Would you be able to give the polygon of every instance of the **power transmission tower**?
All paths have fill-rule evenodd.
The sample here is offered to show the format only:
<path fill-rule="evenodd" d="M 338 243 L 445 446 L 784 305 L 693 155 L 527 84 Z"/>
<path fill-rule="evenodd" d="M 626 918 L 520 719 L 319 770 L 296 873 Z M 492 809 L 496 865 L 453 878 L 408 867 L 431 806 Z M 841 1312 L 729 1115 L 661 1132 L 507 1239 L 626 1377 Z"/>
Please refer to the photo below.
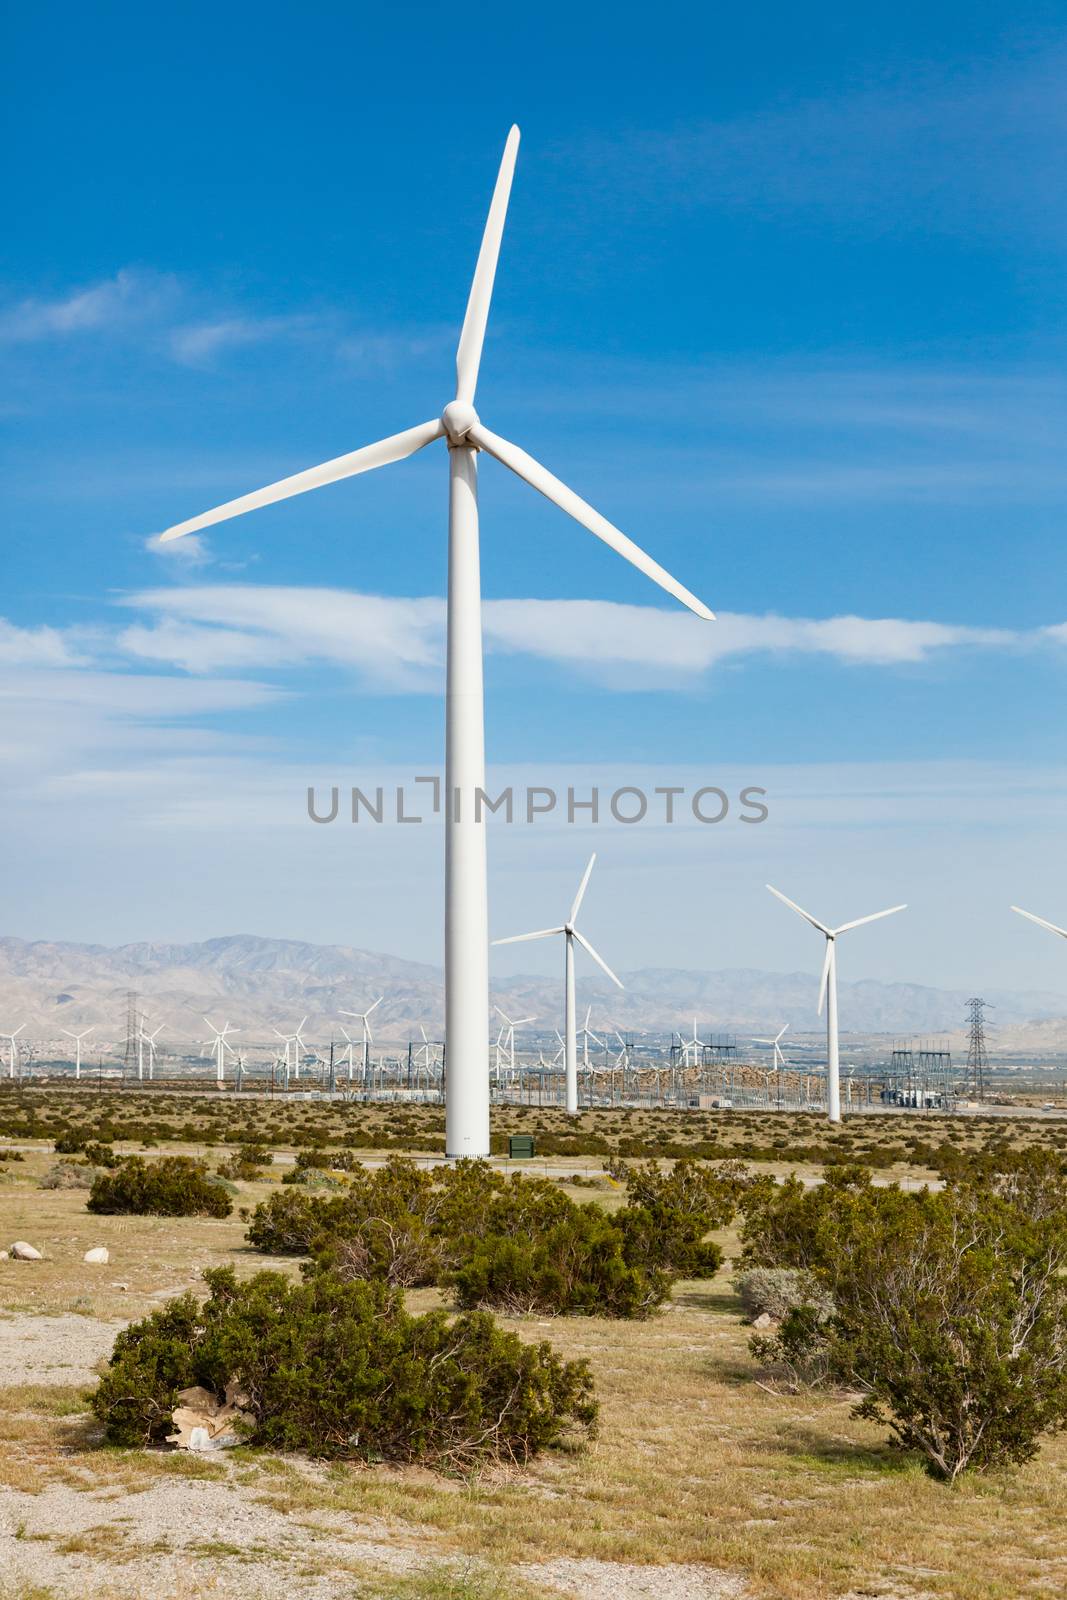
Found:
<path fill-rule="evenodd" d="M 984 1101 L 988 1063 L 985 1035 L 984 1012 L 988 1002 L 973 996 L 967 1003 L 969 1010 L 969 1041 L 967 1063 L 968 1086 L 979 1101 Z"/>
<path fill-rule="evenodd" d="M 124 1076 L 128 1078 L 137 1074 L 140 1026 L 141 1021 L 138 1004 L 138 997 L 134 991 L 129 991 L 127 997 L 127 1014 L 126 1037 L 123 1061 Z"/>

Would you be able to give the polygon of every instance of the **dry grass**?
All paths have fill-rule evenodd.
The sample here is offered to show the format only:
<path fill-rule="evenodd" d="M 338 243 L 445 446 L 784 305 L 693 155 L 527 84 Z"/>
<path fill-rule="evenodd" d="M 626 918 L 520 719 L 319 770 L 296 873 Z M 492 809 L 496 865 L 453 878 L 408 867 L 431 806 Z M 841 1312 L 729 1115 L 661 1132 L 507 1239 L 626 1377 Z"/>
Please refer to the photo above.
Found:
<path fill-rule="evenodd" d="M 470 1480 L 449 1480 L 418 1470 L 326 1468 L 237 1450 L 223 1460 L 103 1448 L 84 1410 L 84 1390 L 52 1383 L 0 1388 L 0 1484 L 32 1492 L 54 1483 L 113 1496 L 117 1516 L 133 1496 L 170 1475 L 226 1482 L 299 1525 L 329 1512 L 378 1521 L 404 1538 L 426 1538 L 452 1565 L 358 1589 L 391 1600 L 496 1600 L 502 1573 L 514 1594 L 512 1568 L 561 1556 L 637 1563 L 701 1563 L 739 1573 L 765 1600 L 826 1600 L 847 1595 L 936 1596 L 952 1600 L 1007 1600 L 1067 1592 L 1067 1439 L 1047 1441 L 1039 1460 L 1013 1478 L 970 1479 L 949 1490 L 888 1449 L 877 1428 L 850 1418 L 848 1402 L 822 1395 L 774 1396 L 758 1386 L 726 1269 L 713 1284 L 681 1285 L 670 1310 L 644 1325 L 579 1319 L 510 1322 L 524 1338 L 549 1338 L 564 1354 L 591 1360 L 602 1405 L 600 1437 L 586 1452 L 552 1455 L 522 1473 L 493 1472 Z M 94 1218 L 84 1212 L 84 1193 L 35 1190 L 35 1156 L 0 1193 L 0 1229 L 6 1237 L 29 1237 L 47 1253 L 42 1264 L 0 1263 L 1 1299 L 44 1313 L 88 1297 L 97 1315 L 135 1317 L 160 1302 L 160 1291 L 189 1286 L 205 1265 L 231 1261 L 242 1274 L 261 1268 L 264 1258 L 245 1249 L 241 1220 Z M 122 1560 L 122 1544 L 94 1528 L 72 1537 Z M 110 1246 L 111 1265 L 89 1269 L 80 1257 L 95 1242 Z M 413 1310 L 435 1302 L 434 1290 L 410 1295 Z M 108 1288 L 113 1279 L 130 1283 L 126 1294 Z M 250 1200 L 266 1188 L 241 1186 Z M 99 1529 L 116 1531 L 102 1510 Z"/>

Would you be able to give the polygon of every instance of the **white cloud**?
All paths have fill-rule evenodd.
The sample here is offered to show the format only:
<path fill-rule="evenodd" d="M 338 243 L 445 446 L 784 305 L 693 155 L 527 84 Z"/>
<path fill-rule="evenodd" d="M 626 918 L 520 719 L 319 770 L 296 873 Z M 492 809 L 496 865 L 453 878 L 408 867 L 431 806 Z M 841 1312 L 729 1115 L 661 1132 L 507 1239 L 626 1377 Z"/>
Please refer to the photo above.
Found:
<path fill-rule="evenodd" d="M 28 298 L 0 312 L 0 343 L 23 343 L 111 329 L 133 321 L 141 321 L 161 314 L 174 298 L 177 284 L 172 277 L 123 268 L 112 278 L 54 299 Z"/>
<path fill-rule="evenodd" d="M 236 315 L 193 323 L 176 328 L 170 334 L 170 350 L 176 360 L 190 366 L 208 365 L 217 356 L 226 351 L 254 345 L 311 331 L 314 325 L 311 319 L 301 316 L 256 317 Z"/>
<path fill-rule="evenodd" d="M 850 665 L 893 666 L 926 662 L 936 653 L 965 648 L 1000 649 L 1024 645 L 1031 636 L 1001 629 L 985 629 L 903 619 L 848 616 L 818 619 L 722 614 L 717 624 L 704 623 L 679 610 L 625 605 L 605 600 L 488 600 L 482 609 L 486 650 L 577 665 L 600 678 L 606 668 L 638 668 L 640 676 L 614 680 L 629 691 L 643 683 L 697 679 L 723 661 L 754 655 L 822 655 Z M 207 585 L 140 592 L 121 603 L 158 615 L 154 625 L 134 624 L 119 634 L 119 647 L 138 659 L 165 662 L 199 674 L 243 666 L 283 669 L 320 660 L 349 667 L 385 688 L 437 690 L 444 659 L 445 602 L 435 598 L 387 598 L 333 589 L 242 585 Z"/>
<path fill-rule="evenodd" d="M 21 628 L 0 617 L 0 662 L 6 666 L 27 666 L 60 667 L 77 665 L 80 659 L 78 652 L 72 648 L 73 635 L 50 627 Z"/>

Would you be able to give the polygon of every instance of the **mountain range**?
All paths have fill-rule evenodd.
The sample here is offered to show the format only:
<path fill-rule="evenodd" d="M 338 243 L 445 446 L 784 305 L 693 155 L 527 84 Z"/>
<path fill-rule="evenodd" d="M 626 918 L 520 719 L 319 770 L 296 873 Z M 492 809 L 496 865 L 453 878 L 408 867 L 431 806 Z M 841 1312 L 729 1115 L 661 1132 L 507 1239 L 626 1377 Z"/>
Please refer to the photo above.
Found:
<path fill-rule="evenodd" d="M 119 947 L 0 938 L 0 1030 L 26 1022 L 24 1040 L 41 1043 L 63 1040 L 62 1030 L 94 1027 L 94 1049 L 125 1038 L 128 992 L 135 992 L 151 1027 L 163 1023 L 160 1044 L 182 1052 L 205 1036 L 204 1014 L 219 1024 L 229 1019 L 247 1047 L 274 1041 L 272 1027 L 289 1032 L 307 1014 L 304 1036 L 313 1043 L 339 1036 L 340 1010 L 361 1010 L 383 994 L 374 1016 L 375 1042 L 400 1045 L 424 1026 L 432 1038 L 443 1034 L 443 973 L 434 966 L 355 948 L 236 934 L 189 944 L 139 943 Z M 661 1035 L 699 1023 L 701 1034 L 766 1034 L 788 1023 L 793 1034 L 818 1035 L 814 972 L 775 973 L 757 969 L 697 970 L 646 968 L 620 974 L 626 989 L 620 993 L 597 973 L 580 976 L 579 1007 L 593 1006 L 593 1027 Z M 851 1034 L 901 1038 L 948 1034 L 956 1051 L 963 1046 L 967 992 L 863 979 L 840 984 L 841 1028 Z M 1044 991 L 989 991 L 992 1048 L 1046 1052 L 1067 1047 L 1067 996 Z M 537 1028 L 549 1033 L 560 1023 L 562 981 L 538 975 L 512 977 L 495 985 L 492 998 L 513 1016 L 534 1015 Z"/>

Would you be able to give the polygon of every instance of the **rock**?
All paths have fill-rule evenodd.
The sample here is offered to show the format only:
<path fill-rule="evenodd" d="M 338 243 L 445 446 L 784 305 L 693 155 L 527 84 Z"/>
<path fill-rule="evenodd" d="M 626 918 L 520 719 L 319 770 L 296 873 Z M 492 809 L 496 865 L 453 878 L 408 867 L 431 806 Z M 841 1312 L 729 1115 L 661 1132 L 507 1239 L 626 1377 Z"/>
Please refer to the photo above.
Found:
<path fill-rule="evenodd" d="M 129 1287 L 128 1283 L 122 1282 L 113 1282 L 109 1286 L 120 1292 L 129 1292 Z"/>
<path fill-rule="evenodd" d="M 86 1263 L 97 1264 L 107 1264 L 109 1261 L 109 1250 L 105 1247 L 94 1247 L 86 1252 L 83 1259 Z"/>
<path fill-rule="evenodd" d="M 763 1330 L 769 1328 L 773 1325 L 773 1319 L 768 1312 L 762 1313 L 753 1320 L 752 1326 L 757 1329 Z"/>
<path fill-rule="evenodd" d="M 236 1429 L 236 1423 L 254 1420 L 241 1407 L 249 1405 L 248 1398 L 232 1380 L 227 1386 L 225 1403 L 221 1405 L 214 1394 L 198 1385 L 179 1392 L 177 1398 L 179 1403 L 173 1413 L 174 1432 L 167 1436 L 167 1441 L 182 1449 L 206 1451 L 233 1447 L 242 1441 Z"/>
<path fill-rule="evenodd" d="M 12 1246 L 10 1252 L 11 1257 L 17 1260 L 30 1261 L 35 1261 L 43 1259 L 42 1253 L 30 1244 L 24 1241 L 15 1241 Z"/>

